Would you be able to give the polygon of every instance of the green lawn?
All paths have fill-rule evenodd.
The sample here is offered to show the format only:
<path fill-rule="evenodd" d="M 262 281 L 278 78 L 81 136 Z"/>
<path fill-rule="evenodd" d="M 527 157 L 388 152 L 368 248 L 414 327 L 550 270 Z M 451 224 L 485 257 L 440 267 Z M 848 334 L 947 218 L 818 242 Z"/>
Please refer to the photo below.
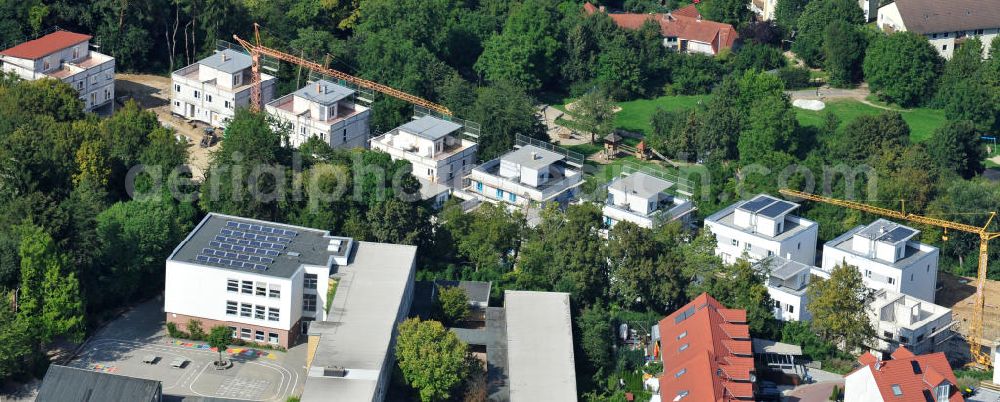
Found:
<path fill-rule="evenodd" d="M 874 115 L 884 112 L 884 110 L 853 100 L 839 100 L 826 103 L 826 109 L 819 111 L 813 111 L 796 108 L 797 117 L 800 125 L 819 127 L 823 124 L 823 116 L 827 111 L 831 111 L 841 118 L 842 126 L 862 115 Z M 911 129 L 911 140 L 921 142 L 929 138 L 935 129 L 945 124 L 946 119 L 942 110 L 923 108 L 902 110 L 901 114 Z"/>
<path fill-rule="evenodd" d="M 652 99 L 642 99 L 615 103 L 622 109 L 615 116 L 616 128 L 632 131 L 639 131 L 648 134 L 651 130 L 650 122 L 653 114 L 657 108 L 668 110 L 676 110 L 697 107 L 699 102 L 703 102 L 708 99 L 708 95 L 700 95 L 688 96 L 681 95 L 677 96 L 664 96 Z M 566 112 L 565 105 L 573 102 L 576 99 L 565 99 L 565 104 L 551 105 L 557 109 Z"/>

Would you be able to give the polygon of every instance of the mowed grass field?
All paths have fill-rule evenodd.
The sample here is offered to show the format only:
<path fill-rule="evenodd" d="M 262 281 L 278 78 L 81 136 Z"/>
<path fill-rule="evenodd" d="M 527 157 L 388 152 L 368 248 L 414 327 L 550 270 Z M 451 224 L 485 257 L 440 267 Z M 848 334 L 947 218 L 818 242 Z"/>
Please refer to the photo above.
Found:
<path fill-rule="evenodd" d="M 625 130 L 642 132 L 647 134 L 651 132 L 651 118 L 657 109 L 674 110 L 703 107 L 708 99 L 708 95 L 697 95 L 693 96 L 665 96 L 652 99 L 643 99 L 616 103 L 622 110 L 616 114 L 616 127 Z M 823 111 L 813 111 L 795 108 L 797 119 L 802 126 L 820 127 L 823 123 L 823 116 L 829 110 L 840 118 L 842 127 L 860 116 L 880 114 L 886 110 L 854 100 L 836 100 L 827 103 Z M 945 124 L 946 119 L 942 110 L 925 108 L 904 109 L 900 113 L 911 128 L 911 140 L 918 142 L 926 141 L 937 128 Z M 565 104 L 554 106 L 565 111 Z M 568 98 L 567 103 L 573 101 Z"/>

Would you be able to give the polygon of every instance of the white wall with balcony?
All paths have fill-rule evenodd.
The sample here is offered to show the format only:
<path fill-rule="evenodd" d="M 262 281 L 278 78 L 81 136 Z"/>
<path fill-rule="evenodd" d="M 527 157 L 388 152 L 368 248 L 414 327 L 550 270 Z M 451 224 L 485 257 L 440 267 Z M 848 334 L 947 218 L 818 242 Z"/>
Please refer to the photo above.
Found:
<path fill-rule="evenodd" d="M 576 168 L 565 163 L 563 155 L 531 145 L 527 145 L 493 160 L 484 163 L 474 168 L 466 177 L 470 182 L 466 190 L 487 201 L 497 201 L 517 205 L 523 205 L 533 202 L 567 202 L 576 196 L 576 190 L 582 183 L 582 173 Z"/>
<path fill-rule="evenodd" d="M 289 126 L 289 144 L 296 149 L 311 138 L 318 138 L 334 148 L 366 148 L 370 130 L 369 122 L 371 109 L 355 102 L 355 92 L 348 88 L 323 80 L 312 83 L 309 83 L 301 89 L 270 102 L 264 107 L 267 112 Z"/>
<path fill-rule="evenodd" d="M 430 116 L 423 116 L 372 139 L 369 144 L 372 149 L 388 153 L 395 160 L 408 160 L 413 167 L 412 174 L 417 178 L 454 187 L 460 187 L 463 177 L 473 169 L 478 148 L 478 144 L 461 136 L 463 127 L 456 123 Z"/>
<path fill-rule="evenodd" d="M 205 58 L 194 64 L 182 68 L 172 73 L 171 100 L 171 112 L 188 119 L 202 122 L 218 127 L 224 127 L 234 115 L 237 108 L 249 106 L 251 87 L 251 61 L 249 55 L 231 50 L 224 50 Z M 276 78 L 267 74 L 261 73 L 261 102 L 266 104 L 274 97 Z"/>
<path fill-rule="evenodd" d="M 669 191 L 674 187 L 674 183 L 653 176 L 642 172 L 637 172 L 613 180 L 608 186 L 608 194 L 603 210 L 605 224 L 610 227 L 621 221 L 628 221 L 645 228 L 652 228 L 671 220 L 686 219 L 695 208 L 690 200 L 672 195 Z"/>

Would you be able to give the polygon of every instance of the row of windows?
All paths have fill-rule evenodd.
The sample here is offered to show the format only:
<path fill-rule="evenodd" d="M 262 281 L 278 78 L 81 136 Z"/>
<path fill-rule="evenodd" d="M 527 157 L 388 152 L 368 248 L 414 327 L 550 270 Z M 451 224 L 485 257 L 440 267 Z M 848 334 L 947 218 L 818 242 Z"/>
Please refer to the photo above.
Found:
<path fill-rule="evenodd" d="M 232 101 L 228 100 L 224 100 L 224 107 L 227 109 L 233 109 L 233 105 Z M 174 88 L 174 93 L 179 95 L 182 91 L 181 85 L 175 83 Z M 193 97 L 197 99 L 201 99 L 201 91 L 197 90 L 193 90 Z M 210 94 L 205 94 L 205 101 L 209 103 L 213 103 L 213 96 Z M 177 102 L 174 103 L 177 104 Z"/>
<path fill-rule="evenodd" d="M 249 294 L 260 296 L 266 296 L 272 298 L 280 298 L 281 289 L 280 285 L 274 284 L 268 284 L 264 282 L 257 282 L 245 280 L 227 279 L 227 292 Z"/>
<path fill-rule="evenodd" d="M 232 326 L 229 327 L 234 339 L 241 339 L 250 341 L 263 342 L 265 341 L 265 332 L 261 330 L 254 330 L 250 328 L 239 328 Z M 279 336 L 277 333 L 269 332 L 266 335 L 267 342 L 271 344 L 279 344 Z"/>
<path fill-rule="evenodd" d="M 509 202 L 516 202 L 517 198 L 517 194 L 510 192 L 506 192 Z M 496 198 L 502 200 L 503 200 L 505 193 L 502 189 L 496 189 Z M 476 190 L 480 192 L 480 193 L 484 193 L 484 187 L 482 182 L 476 182 Z"/>
<path fill-rule="evenodd" d="M 239 303 L 235 301 L 226 301 L 226 315 L 234 316 L 238 315 L 241 317 L 252 318 L 260 320 L 265 320 L 272 321 L 280 321 L 280 312 L 278 308 L 255 305 L 247 303 Z"/>
<path fill-rule="evenodd" d="M 984 29 L 977 29 L 973 31 L 966 31 L 965 33 L 968 35 L 984 35 Z M 930 36 L 934 39 L 938 39 L 939 35 L 943 38 L 949 38 L 951 32 L 946 32 L 941 34 L 935 33 Z M 962 35 L 962 32 L 955 32 L 956 37 Z"/>

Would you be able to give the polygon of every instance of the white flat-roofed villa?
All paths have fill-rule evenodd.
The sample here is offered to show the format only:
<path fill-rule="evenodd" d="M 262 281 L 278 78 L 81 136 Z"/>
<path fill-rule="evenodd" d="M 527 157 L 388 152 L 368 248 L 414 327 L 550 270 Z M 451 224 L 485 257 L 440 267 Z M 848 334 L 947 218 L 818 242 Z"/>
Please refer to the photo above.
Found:
<path fill-rule="evenodd" d="M 358 104 L 355 99 L 356 94 L 354 90 L 325 80 L 319 80 L 307 84 L 298 90 L 270 102 L 264 107 L 269 114 L 290 125 L 289 142 L 291 146 L 297 148 L 314 136 L 334 148 L 366 148 L 369 134 L 369 123 L 370 111 L 368 107 Z"/>
<path fill-rule="evenodd" d="M 749 200 L 738 202 L 706 218 L 703 225 L 717 237 L 716 254 L 721 256 L 726 263 L 733 263 L 745 254 L 754 262 L 775 255 L 810 266 L 815 264 L 816 248 L 818 229 L 817 223 L 791 214 L 799 205 L 764 194 L 760 194 Z"/>
<path fill-rule="evenodd" d="M 772 256 L 760 262 L 759 266 L 768 270 L 768 278 L 766 284 L 769 295 L 779 304 L 774 308 L 775 318 L 782 321 L 794 321 L 809 320 L 810 316 L 806 309 L 806 288 L 810 281 L 812 266 L 793 261 L 777 256 Z"/>
<path fill-rule="evenodd" d="M 628 221 L 645 228 L 652 228 L 670 220 L 686 219 L 695 208 L 690 200 L 676 196 L 672 192 L 676 184 L 643 172 L 636 172 L 614 179 L 608 186 L 608 195 L 603 210 L 605 224 L 610 227 L 621 221 Z"/>
<path fill-rule="evenodd" d="M 218 127 L 224 127 L 234 115 L 236 108 L 245 107 L 250 104 L 251 86 L 252 81 L 251 70 L 252 61 L 250 55 L 232 50 L 225 49 L 172 73 L 171 112 L 188 119 L 199 121 Z M 267 104 L 274 96 L 276 78 L 270 75 L 261 73 L 261 103 Z"/>
<path fill-rule="evenodd" d="M 564 154 L 534 145 L 525 145 L 498 158 L 486 162 L 474 168 L 466 177 L 469 181 L 469 186 L 465 190 L 484 200 L 495 202 L 502 202 L 518 206 L 536 202 L 540 203 L 553 201 L 563 203 L 575 198 L 577 188 L 583 183 L 582 174 L 579 168 L 568 163 Z"/>
<path fill-rule="evenodd" d="M 458 123 L 427 115 L 413 120 L 377 137 L 371 138 L 370 145 L 372 149 L 388 153 L 395 160 L 407 160 L 413 165 L 412 174 L 419 179 L 434 183 L 455 187 L 460 187 L 464 176 L 473 169 L 476 159 L 477 143 L 462 137 L 464 127 Z"/>

